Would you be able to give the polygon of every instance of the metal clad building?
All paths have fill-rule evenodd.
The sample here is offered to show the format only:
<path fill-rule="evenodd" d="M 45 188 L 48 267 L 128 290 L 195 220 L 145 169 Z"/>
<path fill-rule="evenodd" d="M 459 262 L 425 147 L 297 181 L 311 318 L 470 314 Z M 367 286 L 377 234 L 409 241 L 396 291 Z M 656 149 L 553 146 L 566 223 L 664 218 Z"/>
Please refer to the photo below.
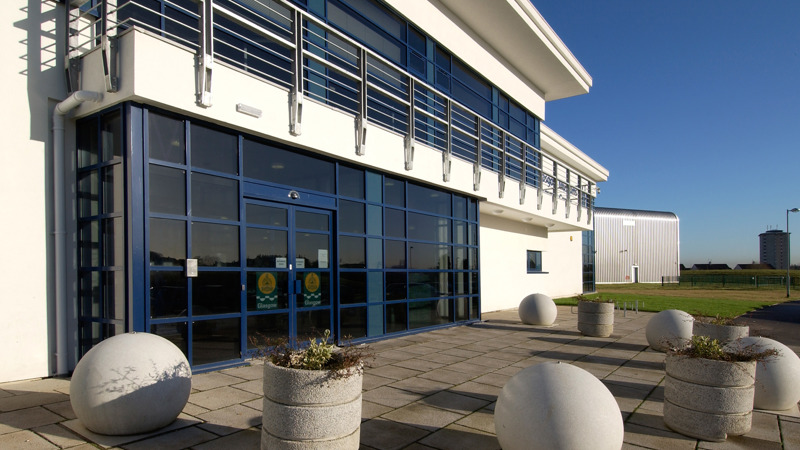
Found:
<path fill-rule="evenodd" d="M 595 215 L 596 283 L 614 283 L 637 282 L 650 283 L 661 282 L 662 276 L 680 276 L 680 259 L 679 218 L 673 213 L 596 207 Z"/>

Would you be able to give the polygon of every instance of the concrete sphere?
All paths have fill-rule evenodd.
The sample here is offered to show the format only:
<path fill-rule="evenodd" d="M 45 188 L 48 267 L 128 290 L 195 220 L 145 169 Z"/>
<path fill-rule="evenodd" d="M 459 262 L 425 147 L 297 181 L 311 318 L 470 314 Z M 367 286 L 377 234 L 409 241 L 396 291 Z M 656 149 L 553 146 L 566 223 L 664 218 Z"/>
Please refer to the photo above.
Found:
<path fill-rule="evenodd" d="M 191 389 L 191 371 L 188 361 L 180 349 L 167 339 L 148 333 L 128 333 L 109 338 L 94 346 L 77 364 L 70 382 L 70 399 L 73 411 L 84 426 L 95 433 L 107 435 L 127 435 L 144 433 L 156 430 L 172 423 L 184 408 L 188 400 Z"/>
<path fill-rule="evenodd" d="M 494 413 L 494 420 L 497 438 L 503 450 L 562 449 L 620 449 L 623 443 L 624 431 L 621 413 L 615 398 L 600 380 L 590 373 L 573 365 L 552 362 L 538 364 L 524 369 L 509 380 L 503 388 L 498 398 Z"/>
<path fill-rule="evenodd" d="M 788 409 L 796 405 L 800 399 L 800 358 L 792 349 L 777 341 L 762 337 L 745 337 L 728 344 L 727 348 L 751 348 L 755 351 L 764 351 L 770 349 L 778 350 L 779 354 L 758 363 L 756 367 L 754 404 L 754 408 L 780 411 Z"/>
<path fill-rule="evenodd" d="M 670 346 L 679 347 L 686 345 L 690 342 L 693 334 L 693 328 L 694 318 L 689 314 L 683 311 L 677 310 L 665 310 L 656 314 L 651 318 L 646 327 L 646 338 L 651 348 L 658 351 L 665 352 Z"/>
<path fill-rule="evenodd" d="M 521 302 L 518 309 L 518 313 L 521 321 L 526 324 L 537 325 L 552 325 L 555 321 L 557 314 L 557 308 L 551 297 L 546 295 L 537 293 L 526 296 Z"/>

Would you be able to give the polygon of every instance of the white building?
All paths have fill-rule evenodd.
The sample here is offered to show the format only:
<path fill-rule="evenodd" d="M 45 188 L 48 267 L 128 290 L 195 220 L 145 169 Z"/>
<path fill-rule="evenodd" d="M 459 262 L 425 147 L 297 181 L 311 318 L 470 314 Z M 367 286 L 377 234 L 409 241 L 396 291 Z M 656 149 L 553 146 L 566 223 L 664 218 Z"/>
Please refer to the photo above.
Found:
<path fill-rule="evenodd" d="M 596 283 L 661 283 L 663 277 L 676 282 L 680 274 L 680 245 L 679 218 L 674 213 L 666 212 L 596 207 L 595 212 L 595 229 L 594 234 L 595 252 Z"/>
<path fill-rule="evenodd" d="M 301 336 L 314 327 L 366 341 L 479 320 L 481 312 L 515 307 L 526 294 L 539 291 L 557 297 L 581 292 L 581 232 L 592 228 L 596 183 L 607 180 L 608 171 L 543 124 L 546 102 L 589 92 L 592 79 L 528 0 L 147 0 L 11 0 L 3 3 L 4 109 L 5 133 L 0 195 L 3 212 L 0 308 L 5 319 L 0 335 L 0 382 L 69 373 L 83 353 L 104 338 L 128 331 L 150 331 L 170 339 L 186 353 L 195 371 L 239 363 L 248 356 L 248 337 L 254 333 Z"/>

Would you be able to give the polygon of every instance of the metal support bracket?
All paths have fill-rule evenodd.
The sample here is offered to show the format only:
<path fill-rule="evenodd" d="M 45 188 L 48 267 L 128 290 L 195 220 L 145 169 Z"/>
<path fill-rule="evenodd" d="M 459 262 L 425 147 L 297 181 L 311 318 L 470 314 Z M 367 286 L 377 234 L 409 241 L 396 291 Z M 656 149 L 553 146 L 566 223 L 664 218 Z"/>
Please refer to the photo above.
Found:
<path fill-rule="evenodd" d="M 409 171 L 413 169 L 414 156 L 415 146 L 415 139 L 409 135 L 404 138 L 404 146 L 405 166 L 405 170 Z"/>
<path fill-rule="evenodd" d="M 290 113 L 290 133 L 295 136 L 299 136 L 301 133 L 303 98 L 303 94 L 295 89 L 294 88 L 289 91 Z"/>
<path fill-rule="evenodd" d="M 543 197 L 544 191 L 541 185 L 537 188 L 537 210 L 541 210 L 543 202 Z"/>
<path fill-rule="evenodd" d="M 118 91 L 118 66 L 117 61 L 118 45 L 116 37 L 110 37 L 104 33 L 101 39 L 102 63 L 106 88 L 106 91 L 112 93 Z"/>
<path fill-rule="evenodd" d="M 415 81 L 412 77 L 408 77 L 408 96 L 409 100 L 408 111 L 408 118 L 407 133 L 404 140 L 405 170 L 409 171 L 413 169 L 413 164 L 415 145 L 415 119 L 414 96 L 414 85 Z"/>
<path fill-rule="evenodd" d="M 213 0 L 203 0 L 200 6 L 200 24 L 201 30 L 200 43 L 200 47 L 196 56 L 196 104 L 203 107 L 210 107 L 212 104 L 212 81 L 214 57 L 213 52 Z"/>
<path fill-rule="evenodd" d="M 366 151 L 366 128 L 368 120 L 367 117 L 367 78 L 368 80 L 367 71 L 367 54 L 366 50 L 362 48 L 359 52 L 359 71 L 361 79 L 359 93 L 359 112 L 356 118 L 356 154 L 360 156 L 364 155 Z"/>
<path fill-rule="evenodd" d="M 294 56 L 292 64 L 293 76 L 293 86 L 290 92 L 290 133 L 295 136 L 300 136 L 302 129 L 302 119 L 304 90 L 303 79 L 303 38 L 302 17 L 299 10 L 295 10 L 293 17 Z"/>
<path fill-rule="evenodd" d="M 520 205 L 523 205 L 525 201 L 526 193 L 526 186 L 524 182 L 521 182 L 519 186 L 519 199 Z"/>
<path fill-rule="evenodd" d="M 443 177 L 443 182 L 450 182 L 451 166 L 451 155 L 447 152 L 443 152 L 442 155 Z"/>
<path fill-rule="evenodd" d="M 80 90 L 80 76 L 82 64 L 82 59 L 78 57 L 73 58 L 68 58 L 66 66 L 67 89 L 69 93 L 71 93 Z"/>
<path fill-rule="evenodd" d="M 452 116 L 451 111 L 452 107 L 450 99 L 446 99 L 446 118 L 447 124 L 446 145 L 442 156 L 443 168 L 443 182 L 450 182 L 451 168 L 452 142 Z"/>
<path fill-rule="evenodd" d="M 355 118 L 356 134 L 356 154 L 360 156 L 364 156 L 366 149 L 366 127 L 367 121 L 365 115 L 360 114 Z"/>
<path fill-rule="evenodd" d="M 473 166 L 473 187 L 474 191 L 479 191 L 480 189 L 481 174 L 480 165 L 479 163 L 475 163 Z"/>
<path fill-rule="evenodd" d="M 501 173 L 499 174 L 498 175 L 498 194 L 499 198 L 504 198 L 505 186 L 505 176 Z"/>

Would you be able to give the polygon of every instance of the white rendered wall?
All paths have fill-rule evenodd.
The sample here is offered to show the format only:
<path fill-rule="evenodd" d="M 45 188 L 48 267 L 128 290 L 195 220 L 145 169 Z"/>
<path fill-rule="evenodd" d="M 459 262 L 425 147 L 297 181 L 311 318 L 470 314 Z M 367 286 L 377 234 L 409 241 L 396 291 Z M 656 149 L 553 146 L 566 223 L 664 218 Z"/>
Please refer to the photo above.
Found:
<path fill-rule="evenodd" d="M 0 382 L 49 376 L 48 324 L 48 292 L 52 292 L 52 226 L 49 221 L 52 193 L 50 112 L 53 106 L 65 96 L 63 64 L 54 39 L 63 29 L 56 29 L 56 14 L 63 14 L 63 9 L 54 2 L 19 0 L 4 0 L 3 7 L 4 18 L 0 27 L 0 58 L 3 62 L 2 75 L 4 104 L 0 116 L 3 133 L 3 144 L 0 153 L 0 209 L 4 218 L 0 223 L 0 246 L 3 254 L 0 260 L 0 359 Z"/>
<path fill-rule="evenodd" d="M 518 307 L 521 300 L 529 294 L 542 293 L 555 298 L 576 295 L 582 291 L 581 256 L 581 231 L 569 232 L 548 233 L 547 229 L 502 218 L 492 214 L 481 214 L 480 249 L 481 290 L 482 312 L 487 312 Z M 527 250 L 542 251 L 542 261 L 543 273 L 527 273 Z"/>

